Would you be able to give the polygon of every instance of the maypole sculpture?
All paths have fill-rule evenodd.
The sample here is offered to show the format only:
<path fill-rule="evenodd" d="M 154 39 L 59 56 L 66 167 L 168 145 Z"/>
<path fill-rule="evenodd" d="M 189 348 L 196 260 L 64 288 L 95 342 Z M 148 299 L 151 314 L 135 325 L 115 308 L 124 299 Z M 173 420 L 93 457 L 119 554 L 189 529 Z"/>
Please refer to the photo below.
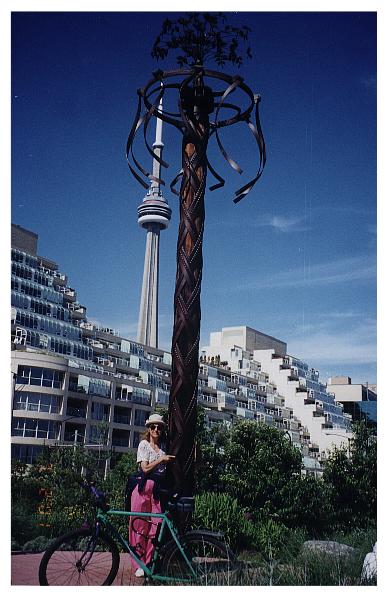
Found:
<path fill-rule="evenodd" d="M 172 379 L 169 403 L 169 454 L 175 455 L 176 459 L 171 469 L 174 488 L 186 496 L 193 495 L 196 425 L 197 386 L 201 311 L 200 300 L 202 273 L 202 243 L 205 214 L 204 200 L 206 181 L 208 170 L 217 180 L 208 190 L 212 191 L 224 185 L 224 180 L 210 164 L 207 154 L 208 141 L 214 136 L 221 152 L 231 167 L 241 174 L 241 168 L 225 151 L 220 138 L 221 128 L 245 121 L 258 145 L 258 168 L 255 177 L 235 192 L 234 203 L 238 202 L 246 196 L 262 174 L 266 159 L 265 144 L 259 120 L 259 108 L 260 96 L 252 92 L 240 76 L 233 76 L 203 67 L 205 59 L 213 59 L 219 66 L 228 61 L 240 67 L 243 58 L 238 54 L 238 42 L 246 43 L 249 27 L 240 29 L 228 25 L 224 14 L 189 13 L 176 21 L 164 20 L 162 31 L 153 47 L 152 56 L 158 59 L 166 57 L 169 50 L 180 49 L 182 53 L 177 59 L 180 69 L 154 72 L 151 80 L 138 91 L 138 104 L 136 116 L 129 135 L 126 154 L 130 170 L 139 183 L 148 188 L 150 180 L 162 184 L 166 183 L 143 168 L 134 155 L 133 145 L 136 132 L 143 126 L 145 146 L 152 157 L 164 167 L 169 167 L 151 148 L 147 140 L 147 128 L 153 116 L 173 125 L 182 133 L 182 168 L 170 185 L 172 192 L 180 197 L 180 218 L 177 248 L 177 266 L 174 302 L 174 324 L 172 342 Z M 178 112 L 168 112 L 165 99 L 171 91 L 178 93 Z M 229 97 L 238 93 L 244 98 L 245 104 L 230 103 Z M 221 83 L 222 88 L 217 90 L 208 85 L 208 81 Z M 174 188 L 181 178 L 180 193 Z M 245 55 L 252 57 L 249 46 Z M 158 107 L 163 97 L 163 111 Z M 221 119 L 226 110 L 228 117 Z M 208 117 L 214 113 L 214 120 Z"/>

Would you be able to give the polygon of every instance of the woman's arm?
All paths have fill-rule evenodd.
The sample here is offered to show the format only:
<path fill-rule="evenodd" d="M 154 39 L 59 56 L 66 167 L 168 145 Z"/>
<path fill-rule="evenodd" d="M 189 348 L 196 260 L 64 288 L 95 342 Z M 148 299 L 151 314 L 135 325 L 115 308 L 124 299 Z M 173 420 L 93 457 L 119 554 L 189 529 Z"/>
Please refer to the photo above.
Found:
<path fill-rule="evenodd" d="M 160 464 L 163 463 L 169 463 L 169 462 L 174 460 L 176 456 L 168 455 L 163 455 L 162 457 L 158 459 L 153 461 L 154 462 L 141 461 L 140 465 L 142 470 L 145 474 L 149 473 Z"/>

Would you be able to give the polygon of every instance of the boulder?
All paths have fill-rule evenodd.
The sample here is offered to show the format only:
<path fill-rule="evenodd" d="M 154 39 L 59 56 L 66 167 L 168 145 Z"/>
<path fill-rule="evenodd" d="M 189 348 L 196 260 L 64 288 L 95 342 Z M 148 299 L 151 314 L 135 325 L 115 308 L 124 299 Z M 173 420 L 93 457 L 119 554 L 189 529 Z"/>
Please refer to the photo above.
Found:
<path fill-rule="evenodd" d="M 302 547 L 302 551 L 306 554 L 315 553 L 323 553 L 334 556 L 339 557 L 353 557 L 358 554 L 358 549 L 352 547 L 338 542 L 333 541 L 315 540 L 311 540 L 303 543 Z"/>
<path fill-rule="evenodd" d="M 361 579 L 364 582 L 374 581 L 377 576 L 377 543 L 375 543 L 372 552 L 367 553 L 363 562 L 362 575 Z"/>

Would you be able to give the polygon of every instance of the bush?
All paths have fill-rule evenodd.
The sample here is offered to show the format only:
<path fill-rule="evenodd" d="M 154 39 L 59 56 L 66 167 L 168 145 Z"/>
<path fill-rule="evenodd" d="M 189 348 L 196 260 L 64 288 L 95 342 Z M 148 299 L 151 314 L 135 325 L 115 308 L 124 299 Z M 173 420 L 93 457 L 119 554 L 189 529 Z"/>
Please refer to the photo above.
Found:
<path fill-rule="evenodd" d="M 22 550 L 20 543 L 15 540 L 12 539 L 11 542 L 11 551 L 13 552 Z"/>
<path fill-rule="evenodd" d="M 45 551 L 48 545 L 51 541 L 51 540 L 44 536 L 38 536 L 38 537 L 25 543 L 23 547 L 23 551 L 28 552 L 41 552 Z"/>
<path fill-rule="evenodd" d="M 355 528 L 349 532 L 339 531 L 333 535 L 331 539 L 355 548 L 359 549 L 363 556 L 372 551 L 374 545 L 377 540 L 377 530 L 375 526 L 373 526 L 366 529 L 362 528 Z"/>
<path fill-rule="evenodd" d="M 237 500 L 226 494 L 206 493 L 195 497 L 195 510 L 193 518 L 193 524 L 195 528 L 205 528 L 214 531 L 221 532 L 232 549 L 238 550 L 242 548 L 250 548 L 254 539 L 255 526 L 245 516 L 244 509 L 240 507 Z"/>
<path fill-rule="evenodd" d="M 27 505 L 23 502 L 12 504 L 11 519 L 11 536 L 14 541 L 21 544 L 34 538 L 40 534 L 40 530 L 37 523 L 37 516 L 27 509 Z"/>

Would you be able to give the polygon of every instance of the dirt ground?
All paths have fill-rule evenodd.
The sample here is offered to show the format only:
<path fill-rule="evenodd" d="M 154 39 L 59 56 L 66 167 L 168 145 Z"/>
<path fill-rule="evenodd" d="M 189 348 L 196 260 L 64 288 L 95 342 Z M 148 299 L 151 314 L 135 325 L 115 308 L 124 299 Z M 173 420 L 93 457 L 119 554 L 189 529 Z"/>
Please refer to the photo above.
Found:
<path fill-rule="evenodd" d="M 38 570 L 42 554 L 41 552 L 37 554 L 16 554 L 11 556 L 11 585 L 39 585 L 38 574 Z M 130 559 L 128 554 L 122 554 L 120 558 L 120 565 L 118 573 L 112 585 L 143 585 L 143 579 L 135 578 L 131 572 Z"/>

